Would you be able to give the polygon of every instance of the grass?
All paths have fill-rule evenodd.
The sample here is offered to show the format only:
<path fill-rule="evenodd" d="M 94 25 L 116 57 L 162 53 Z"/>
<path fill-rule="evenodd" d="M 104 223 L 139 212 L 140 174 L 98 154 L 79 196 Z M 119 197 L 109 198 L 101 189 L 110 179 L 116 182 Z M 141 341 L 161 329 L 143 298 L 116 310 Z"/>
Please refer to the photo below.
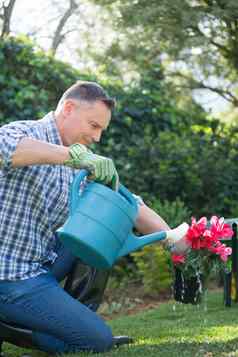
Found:
<path fill-rule="evenodd" d="M 202 305 L 198 306 L 176 304 L 172 301 L 166 303 L 162 303 L 158 308 L 141 312 L 135 315 L 123 316 L 108 322 L 112 327 L 114 334 L 127 334 L 134 337 L 136 342 L 133 345 L 120 347 L 119 349 L 102 354 L 97 354 L 98 357 L 131 357 L 129 356 L 171 357 L 238 357 L 238 304 L 233 304 L 231 308 L 224 307 L 222 301 L 222 292 L 211 292 L 205 297 L 205 301 Z M 8 352 L 10 357 L 20 357 L 24 352 L 36 357 L 44 357 L 48 354 L 28 350 L 28 351 L 5 344 L 4 351 Z M 95 354 L 83 353 L 69 354 L 68 357 L 95 356 Z"/>

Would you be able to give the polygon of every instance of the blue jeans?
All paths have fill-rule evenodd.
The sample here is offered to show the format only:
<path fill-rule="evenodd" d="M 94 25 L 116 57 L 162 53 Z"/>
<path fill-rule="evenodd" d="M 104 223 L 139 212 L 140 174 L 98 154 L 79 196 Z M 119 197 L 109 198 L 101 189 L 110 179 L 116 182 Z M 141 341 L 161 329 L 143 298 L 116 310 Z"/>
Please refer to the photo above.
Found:
<path fill-rule="evenodd" d="M 47 269 L 49 269 L 48 273 L 42 274 L 36 277 L 24 280 L 12 281 L 0 281 L 0 319 L 4 321 L 19 324 L 33 331 L 33 338 L 35 346 L 40 350 L 52 353 L 71 353 L 81 351 L 88 351 L 101 352 L 109 350 L 112 346 L 112 335 L 111 330 L 97 314 L 65 292 L 59 283 L 67 274 L 70 270 L 75 259 L 69 251 L 64 247 L 58 244 L 58 257 L 53 265 Z"/>

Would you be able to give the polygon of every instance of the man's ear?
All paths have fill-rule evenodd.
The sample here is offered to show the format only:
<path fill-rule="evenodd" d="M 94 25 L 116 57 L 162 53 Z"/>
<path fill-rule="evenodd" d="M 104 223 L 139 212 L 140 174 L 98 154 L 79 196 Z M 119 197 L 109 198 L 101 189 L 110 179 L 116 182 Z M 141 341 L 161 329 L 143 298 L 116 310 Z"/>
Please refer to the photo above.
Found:
<path fill-rule="evenodd" d="M 67 101 L 66 99 L 63 105 L 63 111 L 64 115 L 68 116 L 69 115 L 71 114 L 74 109 L 75 109 L 76 105 L 71 99 L 67 99 Z"/>

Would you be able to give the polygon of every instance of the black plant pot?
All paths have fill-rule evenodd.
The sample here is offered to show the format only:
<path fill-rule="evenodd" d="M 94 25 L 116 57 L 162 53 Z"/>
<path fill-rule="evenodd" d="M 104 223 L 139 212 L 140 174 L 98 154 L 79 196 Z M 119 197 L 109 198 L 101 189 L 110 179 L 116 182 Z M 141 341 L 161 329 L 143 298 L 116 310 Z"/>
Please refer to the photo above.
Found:
<path fill-rule="evenodd" d="M 182 272 L 182 271 L 177 268 L 175 268 L 175 277 L 173 289 L 174 291 L 174 299 L 179 302 L 186 304 L 190 303 L 195 305 L 201 303 L 202 297 L 203 286 L 202 285 L 202 277 L 198 275 L 190 278 L 185 278 Z"/>

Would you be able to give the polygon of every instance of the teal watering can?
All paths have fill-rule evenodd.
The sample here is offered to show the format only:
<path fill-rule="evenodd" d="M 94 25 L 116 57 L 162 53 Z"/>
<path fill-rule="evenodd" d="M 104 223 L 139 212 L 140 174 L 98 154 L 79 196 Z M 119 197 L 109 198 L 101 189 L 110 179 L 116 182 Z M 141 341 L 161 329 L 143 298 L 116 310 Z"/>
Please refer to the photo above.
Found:
<path fill-rule="evenodd" d="M 132 232 L 138 213 L 137 201 L 127 188 L 120 184 L 118 192 L 114 191 L 107 186 L 91 181 L 85 181 L 88 174 L 87 170 L 81 170 L 72 183 L 70 194 L 70 211 L 69 216 L 64 225 L 56 231 L 59 238 L 72 252 L 76 256 L 80 257 L 83 262 L 98 269 L 106 269 L 111 267 L 119 258 L 137 250 L 146 245 L 166 238 L 166 232 L 158 232 L 140 237 L 135 236 Z"/>

